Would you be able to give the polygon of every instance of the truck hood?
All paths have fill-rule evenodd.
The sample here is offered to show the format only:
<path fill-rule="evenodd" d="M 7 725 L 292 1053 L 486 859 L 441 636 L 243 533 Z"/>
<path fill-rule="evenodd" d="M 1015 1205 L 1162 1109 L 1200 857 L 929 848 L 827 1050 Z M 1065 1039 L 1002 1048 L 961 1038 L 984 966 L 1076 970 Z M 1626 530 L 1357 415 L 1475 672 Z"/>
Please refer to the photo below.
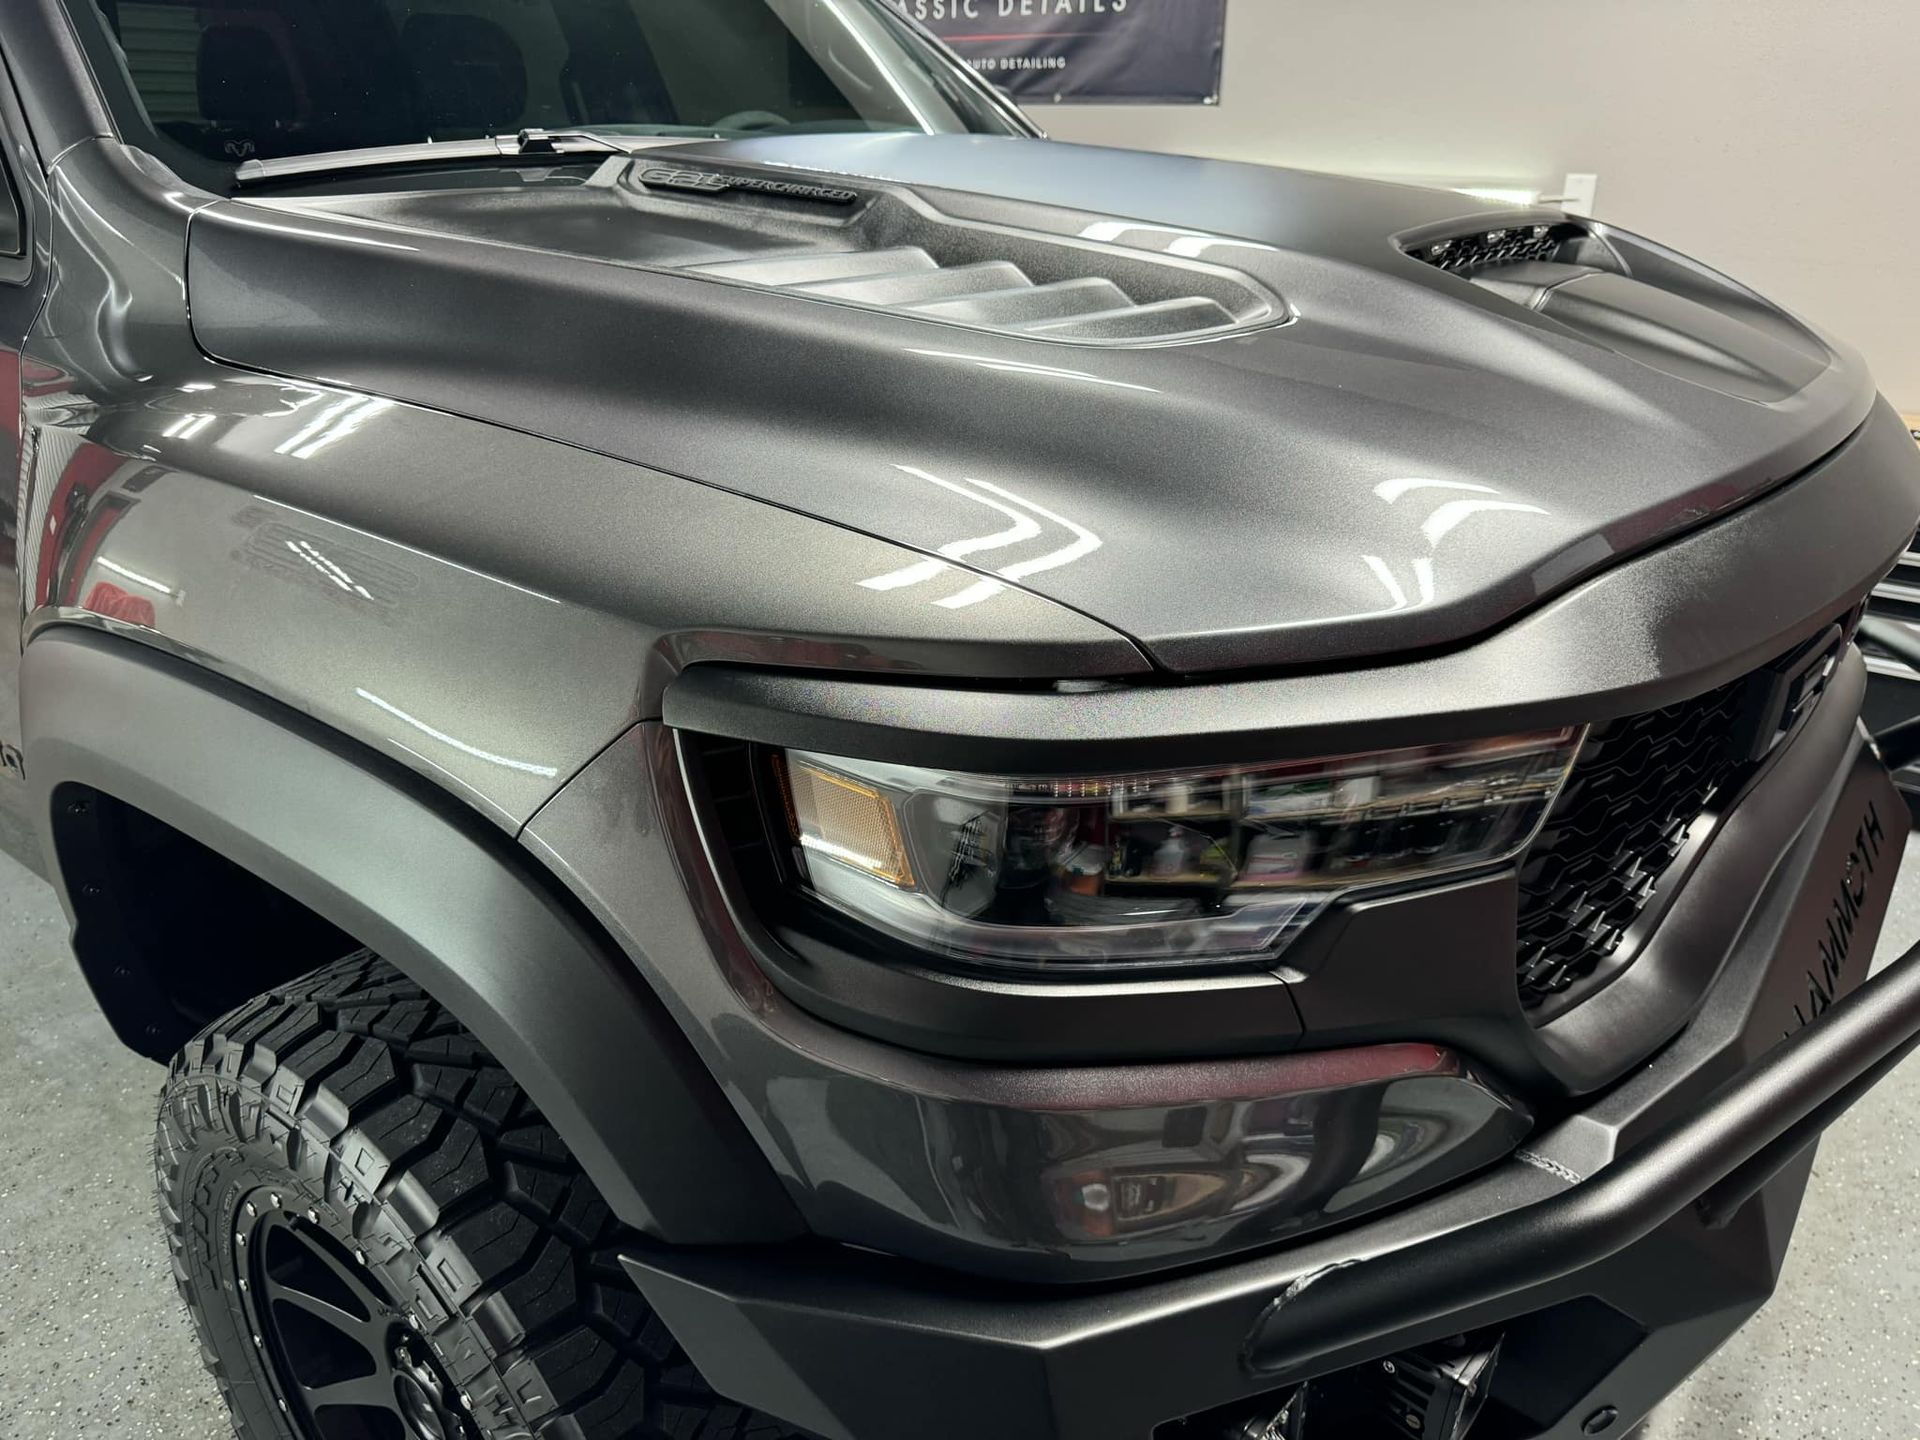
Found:
<path fill-rule="evenodd" d="M 1011 586 L 1038 592 L 1128 634 L 1164 669 L 1183 673 L 1341 661 L 1469 640 L 1606 565 L 1729 510 L 1806 469 L 1864 422 L 1874 391 L 1859 362 L 1734 283 L 1644 240 L 1552 212 L 1512 212 L 1444 193 L 1271 168 L 994 137 L 798 136 L 678 147 L 484 186 L 220 202 L 190 225 L 189 302 L 199 343 L 221 361 L 378 393 L 523 429 L 815 516 L 971 568 L 913 565 L 862 581 L 908 607 L 990 605 Z M 528 476 L 532 503 L 566 504 Z M 818 583 L 794 554 L 791 585 Z"/>

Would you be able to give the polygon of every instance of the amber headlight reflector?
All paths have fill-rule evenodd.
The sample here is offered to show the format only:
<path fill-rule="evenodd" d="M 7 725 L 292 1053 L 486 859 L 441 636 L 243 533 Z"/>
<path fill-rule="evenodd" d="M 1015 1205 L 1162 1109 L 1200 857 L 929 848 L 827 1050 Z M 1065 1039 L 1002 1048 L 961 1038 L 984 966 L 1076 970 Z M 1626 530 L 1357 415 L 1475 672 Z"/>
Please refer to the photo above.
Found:
<path fill-rule="evenodd" d="M 894 803 L 880 790 L 808 759 L 796 758 L 785 767 L 789 818 L 802 848 L 897 887 L 912 887 L 914 874 L 901 837 Z"/>
<path fill-rule="evenodd" d="M 1476 742 L 1263 765 L 1053 778 L 964 774 L 793 751 L 777 757 L 797 873 L 805 888 L 827 905 L 932 956 L 986 968 L 1054 971 L 1269 961 L 1329 902 L 1363 888 L 1416 882 L 1512 858 L 1534 837 L 1568 773 L 1584 732 L 1567 727 Z"/>

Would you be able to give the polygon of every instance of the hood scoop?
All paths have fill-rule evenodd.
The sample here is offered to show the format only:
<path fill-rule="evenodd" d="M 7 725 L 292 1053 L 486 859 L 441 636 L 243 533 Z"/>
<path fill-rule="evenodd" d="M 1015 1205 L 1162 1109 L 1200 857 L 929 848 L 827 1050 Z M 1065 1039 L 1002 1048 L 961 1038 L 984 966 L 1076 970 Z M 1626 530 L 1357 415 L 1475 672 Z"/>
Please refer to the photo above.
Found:
<path fill-rule="evenodd" d="M 690 273 L 783 289 L 803 295 L 869 305 L 956 324 L 1084 343 L 1116 343 L 1194 339 L 1238 328 L 1238 318 L 1215 298 L 1192 294 L 1138 302 L 1108 276 L 1092 274 L 1038 281 L 1012 261 L 992 260 L 943 265 L 924 248 L 906 247 L 874 251 L 838 251 L 695 266 Z"/>
<path fill-rule="evenodd" d="M 875 308 L 930 321 L 1084 345 L 1155 345 L 1208 339 L 1290 319 L 1281 300 L 1248 274 L 1217 265 L 1094 240 L 949 217 L 923 195 L 897 187 L 871 187 L 833 175 L 835 207 L 813 203 L 820 186 L 717 171 L 703 187 L 690 185 L 686 171 L 639 168 L 613 181 L 668 228 L 682 224 L 690 243 L 677 257 L 653 256 L 652 263 L 702 278 L 770 289 L 808 298 Z"/>
<path fill-rule="evenodd" d="M 1401 248 L 1411 257 L 1445 271 L 1469 276 L 1508 264 L 1547 262 L 1577 263 L 1589 259 L 1589 233 L 1578 224 L 1522 219 L 1483 228 L 1424 230 L 1416 241 L 1402 237 Z"/>

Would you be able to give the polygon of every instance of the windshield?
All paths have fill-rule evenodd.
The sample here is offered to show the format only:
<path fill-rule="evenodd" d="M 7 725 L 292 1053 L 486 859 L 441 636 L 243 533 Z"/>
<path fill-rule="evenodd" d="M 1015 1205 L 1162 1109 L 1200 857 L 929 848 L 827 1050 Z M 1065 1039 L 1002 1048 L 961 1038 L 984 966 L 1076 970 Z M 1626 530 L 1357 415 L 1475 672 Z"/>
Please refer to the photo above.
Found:
<path fill-rule="evenodd" d="M 122 129 L 191 177 L 253 159 L 511 134 L 527 128 L 638 136 L 737 136 L 802 131 L 1010 132 L 1020 124 L 965 68 L 876 0 L 77 0 L 77 9 L 97 6 L 131 90 Z"/>

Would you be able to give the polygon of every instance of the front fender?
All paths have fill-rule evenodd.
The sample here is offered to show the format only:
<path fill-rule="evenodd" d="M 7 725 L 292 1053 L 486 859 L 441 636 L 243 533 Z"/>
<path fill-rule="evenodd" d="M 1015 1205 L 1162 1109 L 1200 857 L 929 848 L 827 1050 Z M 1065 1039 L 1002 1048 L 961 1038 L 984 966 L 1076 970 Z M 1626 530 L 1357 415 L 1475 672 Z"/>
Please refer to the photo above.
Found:
<path fill-rule="evenodd" d="M 281 707 L 134 641 L 67 626 L 40 631 L 27 647 L 21 672 L 22 714 L 31 811 L 52 876 L 74 925 L 76 951 L 118 1032 L 140 1049 L 147 1029 L 96 936 L 112 930 L 111 895 L 86 874 L 86 852 L 63 841 L 83 786 L 134 806 L 233 861 L 379 953 L 433 995 L 489 1047 L 554 1126 L 623 1221 L 677 1244 L 780 1238 L 799 1229 L 792 1205 L 684 1037 L 645 983 L 571 904 L 548 888 L 500 832 L 399 768 Z"/>

